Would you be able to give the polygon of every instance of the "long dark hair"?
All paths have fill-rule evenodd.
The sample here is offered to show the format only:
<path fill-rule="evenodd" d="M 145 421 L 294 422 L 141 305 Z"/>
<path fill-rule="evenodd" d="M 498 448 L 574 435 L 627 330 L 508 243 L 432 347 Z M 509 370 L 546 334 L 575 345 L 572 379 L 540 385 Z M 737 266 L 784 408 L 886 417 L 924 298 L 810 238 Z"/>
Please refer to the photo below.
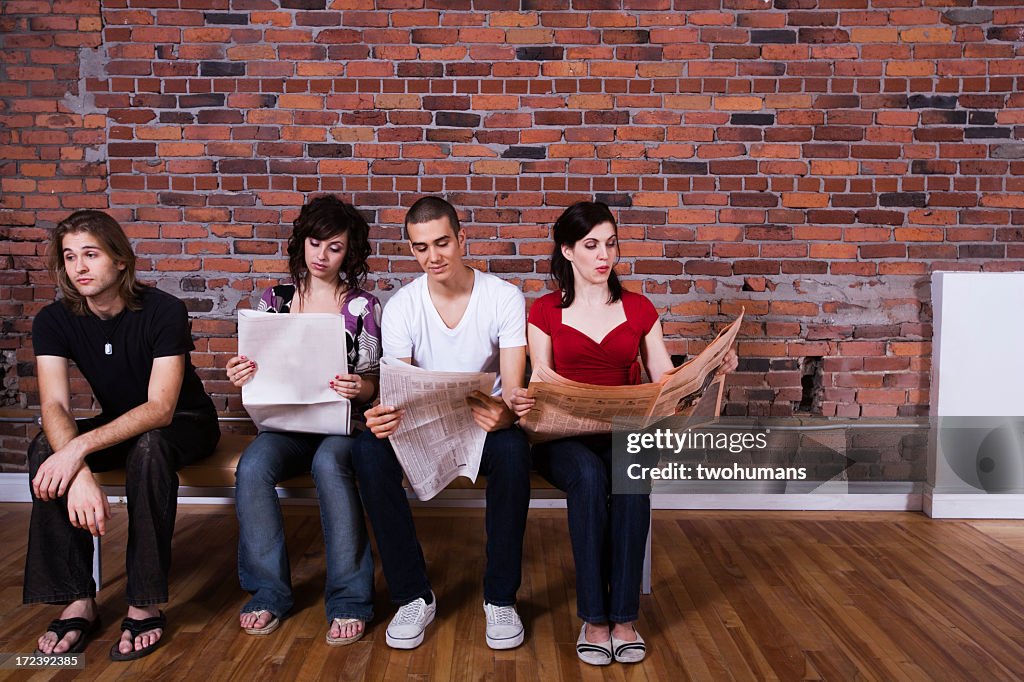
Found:
<path fill-rule="evenodd" d="M 596 226 L 606 222 L 611 223 L 617 237 L 617 224 L 608 206 L 600 202 L 577 202 L 565 210 L 554 224 L 553 232 L 554 244 L 551 260 L 551 274 L 562 293 L 561 308 L 567 308 L 573 303 L 575 296 L 574 277 L 572 263 L 566 259 L 562 252 L 562 246 L 571 248 L 582 239 Z M 622 294 L 622 286 L 613 268 L 608 277 L 609 296 L 608 303 L 620 301 Z"/>
<path fill-rule="evenodd" d="M 303 206 L 293 225 L 293 230 L 288 242 L 289 270 L 300 297 L 308 283 L 309 274 L 305 261 L 305 243 L 308 238 L 320 241 L 330 239 L 344 233 L 348 233 L 348 245 L 341 269 L 339 283 L 344 282 L 350 290 L 360 288 L 368 273 L 367 259 L 371 252 L 368 236 L 369 226 L 361 214 L 352 206 L 343 202 L 334 195 L 324 195 L 311 200 Z"/>
<path fill-rule="evenodd" d="M 78 210 L 58 224 L 51 233 L 48 249 L 48 264 L 51 275 L 60 289 L 66 306 L 76 315 L 86 315 L 88 310 L 86 301 L 73 284 L 66 270 L 63 252 L 63 240 L 66 235 L 85 232 L 96 238 L 98 245 L 112 260 L 125 266 L 118 276 L 117 284 L 119 296 L 128 309 L 135 311 L 141 309 L 141 292 L 144 285 L 136 280 L 136 258 L 129 241 L 123 229 L 116 220 L 102 211 L 94 210 Z"/>

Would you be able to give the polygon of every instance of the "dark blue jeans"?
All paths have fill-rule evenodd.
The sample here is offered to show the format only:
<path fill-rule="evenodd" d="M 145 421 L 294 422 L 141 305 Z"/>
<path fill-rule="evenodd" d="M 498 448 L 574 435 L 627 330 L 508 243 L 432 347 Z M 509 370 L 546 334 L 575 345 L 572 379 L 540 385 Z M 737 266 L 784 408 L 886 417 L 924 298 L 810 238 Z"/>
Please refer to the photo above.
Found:
<path fill-rule="evenodd" d="M 352 461 L 360 488 L 360 495 L 373 528 L 384 575 L 387 581 L 392 602 L 401 605 L 429 595 L 431 588 L 426 572 L 426 564 L 417 536 L 407 495 L 402 485 L 403 473 L 389 440 L 377 438 L 368 430 L 358 436 L 353 446 Z M 514 605 L 521 580 L 522 548 L 529 502 L 530 449 L 525 433 L 514 427 L 487 434 L 479 473 L 487 477 L 485 526 L 487 534 L 486 550 L 487 558 L 484 579 L 484 599 L 489 603 L 501 606 Z"/>
<path fill-rule="evenodd" d="M 129 523 L 126 562 L 127 604 L 140 607 L 167 602 L 172 539 L 175 521 L 178 485 L 177 470 L 213 453 L 220 436 L 216 412 L 175 412 L 172 423 L 87 456 L 86 463 L 96 472 L 124 467 L 126 471 L 126 492 Z M 96 597 L 96 586 L 92 577 L 93 542 L 89 531 L 73 527 L 69 521 L 66 495 L 50 501 L 40 500 L 33 495 L 23 599 L 25 603 L 65 604 L 79 599 Z M 28 457 L 30 479 L 34 477 L 43 461 L 54 453 L 44 434 L 40 432 L 30 446 Z M 78 421 L 79 434 L 96 428 L 109 420 L 98 417 Z"/>
<path fill-rule="evenodd" d="M 612 439 L 610 435 L 562 439 L 534 446 L 533 455 L 537 470 L 554 485 L 567 494 L 568 523 L 576 571 L 577 615 L 588 623 L 625 623 L 637 620 L 645 549 L 650 520 L 650 494 L 611 494 Z"/>

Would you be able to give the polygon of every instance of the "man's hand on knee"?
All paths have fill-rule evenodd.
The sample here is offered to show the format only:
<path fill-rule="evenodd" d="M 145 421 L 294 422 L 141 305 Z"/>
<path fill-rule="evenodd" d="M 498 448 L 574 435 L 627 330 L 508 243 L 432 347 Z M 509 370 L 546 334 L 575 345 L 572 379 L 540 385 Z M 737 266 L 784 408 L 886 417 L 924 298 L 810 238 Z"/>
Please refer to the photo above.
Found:
<path fill-rule="evenodd" d="M 83 467 L 73 480 L 68 490 L 68 513 L 70 521 L 75 527 L 87 529 L 94 536 L 101 536 L 105 534 L 105 521 L 110 518 L 110 508 L 106 497 L 92 475 L 88 467 Z"/>
<path fill-rule="evenodd" d="M 66 494 L 72 481 L 83 466 L 85 454 L 75 438 L 62 448 L 56 451 L 41 464 L 32 482 L 33 491 L 37 498 L 46 501 L 53 500 Z"/>

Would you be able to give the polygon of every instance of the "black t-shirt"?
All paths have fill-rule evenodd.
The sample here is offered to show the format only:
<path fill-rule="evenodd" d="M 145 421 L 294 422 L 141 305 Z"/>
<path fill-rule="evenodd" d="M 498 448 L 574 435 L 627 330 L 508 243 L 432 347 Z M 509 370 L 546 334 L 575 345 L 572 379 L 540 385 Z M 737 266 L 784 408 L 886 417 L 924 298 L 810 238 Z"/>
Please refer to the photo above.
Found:
<path fill-rule="evenodd" d="M 33 322 L 33 348 L 36 356 L 59 356 L 73 360 L 91 387 L 106 417 L 115 418 L 147 401 L 150 377 L 154 358 L 185 354 L 186 366 L 176 409 L 216 411 L 190 361 L 189 352 L 194 349 L 186 307 L 183 302 L 172 295 L 152 287 L 143 287 L 141 294 L 142 308 L 137 311 L 126 309 L 110 320 L 102 320 L 90 311 L 83 315 L 75 315 L 59 300 L 42 309 Z M 108 343 L 111 354 L 105 353 Z"/>

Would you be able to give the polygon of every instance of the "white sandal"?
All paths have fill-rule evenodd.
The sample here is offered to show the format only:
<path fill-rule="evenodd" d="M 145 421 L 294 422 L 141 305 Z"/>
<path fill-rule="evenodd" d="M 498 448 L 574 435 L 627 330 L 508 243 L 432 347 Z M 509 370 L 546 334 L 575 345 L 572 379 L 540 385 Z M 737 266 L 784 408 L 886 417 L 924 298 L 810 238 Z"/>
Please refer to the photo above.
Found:
<path fill-rule="evenodd" d="M 244 632 L 251 635 L 267 635 L 275 631 L 279 626 L 281 622 L 279 617 L 271 613 L 272 618 L 264 627 L 258 628 L 243 628 Z M 264 613 L 270 613 L 268 610 L 263 609 L 259 610 L 251 611 L 245 613 L 256 615 L 258 620 Z"/>
<path fill-rule="evenodd" d="M 364 634 L 366 629 L 365 621 L 355 618 L 334 618 L 329 628 L 326 637 L 326 643 L 330 646 L 338 646 L 347 645 L 355 642 L 361 638 Z M 343 628 L 347 625 L 353 623 L 362 623 L 364 627 L 354 635 L 346 637 L 333 638 L 330 633 L 331 628 L 335 623 L 339 623 L 339 627 Z"/>

